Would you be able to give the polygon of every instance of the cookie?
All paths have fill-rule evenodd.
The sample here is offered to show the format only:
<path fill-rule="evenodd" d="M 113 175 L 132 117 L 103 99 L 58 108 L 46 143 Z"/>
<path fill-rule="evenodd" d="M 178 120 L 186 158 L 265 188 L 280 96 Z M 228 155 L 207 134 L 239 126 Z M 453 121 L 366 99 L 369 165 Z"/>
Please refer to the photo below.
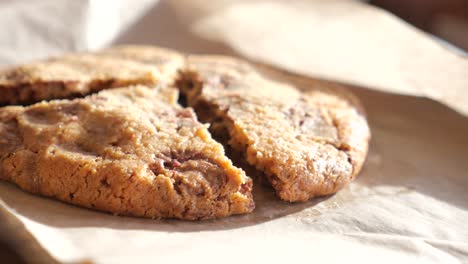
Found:
<path fill-rule="evenodd" d="M 211 124 L 211 131 L 216 138 L 243 155 L 247 162 L 265 175 L 281 199 L 292 202 L 305 201 L 313 197 L 335 193 L 356 177 L 366 157 L 370 135 L 368 125 L 360 107 L 345 97 L 325 89 L 318 89 L 303 93 L 291 86 L 271 81 L 257 73 L 252 67 L 245 63 L 231 58 L 211 56 L 189 56 L 186 68 L 178 83 L 187 103 L 195 109 L 201 121 Z"/>
<path fill-rule="evenodd" d="M 56 100 L 34 104 L 30 106 L 10 106 L 0 108 L 0 178 L 14 183 L 26 191 L 54 198 L 68 203 L 117 214 L 156 218 L 174 218 L 191 220 L 215 218 L 251 212 L 254 208 L 251 191 L 252 183 L 242 170 L 235 167 L 225 155 L 222 145 L 213 140 L 205 125 L 199 123 L 192 110 L 183 108 L 176 104 L 176 90 L 134 86 L 103 91 L 86 97 L 72 100 Z"/>
<path fill-rule="evenodd" d="M 163 85 L 172 82 L 179 69 L 183 66 L 184 60 L 183 56 L 173 51 L 161 48 L 142 46 L 120 46 L 94 53 L 78 53 L 70 54 L 37 62 L 16 66 L 0 70 L 0 105 L 30 104 L 44 100 L 70 98 L 82 96 L 105 89 L 137 84 L 146 85 Z"/>
<path fill-rule="evenodd" d="M 252 181 L 225 156 L 223 147 L 212 138 L 223 143 L 230 157 L 236 157 L 257 170 L 254 174 L 266 178 L 281 199 L 292 202 L 305 201 L 314 197 L 335 193 L 356 177 L 360 170 L 367 154 L 370 133 L 362 108 L 357 99 L 336 89 L 312 87 L 304 93 L 292 86 L 271 80 L 246 63 L 232 58 L 215 56 L 186 56 L 169 50 L 147 46 L 120 46 L 92 53 L 68 54 L 60 57 L 0 71 L 0 105 L 29 104 L 43 100 L 50 100 L 28 106 L 9 106 L 0 108 L 0 179 L 11 181 L 27 191 L 40 194 L 78 205 L 118 214 L 158 218 L 201 219 L 214 218 L 251 212 L 254 207 L 251 193 Z M 182 107 L 178 103 L 193 107 L 196 113 Z M 50 99 L 84 97 L 72 100 L 51 100 Z M 198 120 L 209 125 L 210 132 Z"/>

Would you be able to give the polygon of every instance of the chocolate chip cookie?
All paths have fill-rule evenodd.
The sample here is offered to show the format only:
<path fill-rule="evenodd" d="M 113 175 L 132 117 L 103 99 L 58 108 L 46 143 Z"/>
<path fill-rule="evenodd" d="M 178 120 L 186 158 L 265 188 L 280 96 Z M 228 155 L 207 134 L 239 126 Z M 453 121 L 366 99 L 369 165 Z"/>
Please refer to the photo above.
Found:
<path fill-rule="evenodd" d="M 178 83 L 189 105 L 195 109 L 201 121 L 210 123 L 212 132 L 216 138 L 243 155 L 247 162 L 265 175 L 281 199 L 292 202 L 305 201 L 313 197 L 335 193 L 353 179 L 360 170 L 366 156 L 370 134 L 365 118 L 359 107 L 343 96 L 323 89 L 314 90 L 312 86 L 309 92 L 303 93 L 291 86 L 267 80 L 246 63 L 231 58 L 207 56 L 189 56 L 185 71 Z"/>
<path fill-rule="evenodd" d="M 251 192 L 252 183 L 242 170 L 235 167 L 225 155 L 222 145 L 213 140 L 205 125 L 199 123 L 192 110 L 178 106 L 175 101 L 177 91 L 172 88 L 172 94 L 166 90 L 137 86 L 103 91 L 87 97 L 71 100 L 58 100 L 38 103 L 27 107 L 11 106 L 0 108 L 0 178 L 14 183 L 26 191 L 51 197 L 66 202 L 117 214 L 156 218 L 175 218 L 191 220 L 215 218 L 251 212 L 254 208 Z"/>
<path fill-rule="evenodd" d="M 45 60 L 12 67 L 0 70 L 0 105 L 23 104 L 30 104 L 44 100 L 79 97 L 105 89 L 137 84 L 146 85 L 163 85 L 172 81 L 175 75 L 184 64 L 184 57 L 179 53 L 163 48 L 143 46 L 120 46 L 93 53 L 75 53 Z"/>
<path fill-rule="evenodd" d="M 0 105 L 29 104 L 44 100 L 49 100 L 28 106 L 8 106 L 0 108 L 0 178 L 11 181 L 28 191 L 52 197 L 71 203 L 114 213 L 158 218 L 205 219 L 252 212 L 254 205 L 251 193 L 252 181 L 225 156 L 223 147 L 212 138 L 222 142 L 232 157 L 239 155 L 272 185 L 281 199 L 292 202 L 305 201 L 313 197 L 335 193 L 356 177 L 366 157 L 370 133 L 362 108 L 356 99 L 335 90 L 311 87 L 304 93 L 290 85 L 271 80 L 248 64 L 233 58 L 214 56 L 187 56 L 162 48 L 146 46 L 120 46 L 92 53 L 69 54 L 56 58 L 11 68 L 0 71 Z M 178 103 L 193 107 L 194 111 L 180 107 Z M 75 97 L 85 97 L 72 100 L 50 100 Z M 209 131 L 197 119 L 209 125 Z"/>

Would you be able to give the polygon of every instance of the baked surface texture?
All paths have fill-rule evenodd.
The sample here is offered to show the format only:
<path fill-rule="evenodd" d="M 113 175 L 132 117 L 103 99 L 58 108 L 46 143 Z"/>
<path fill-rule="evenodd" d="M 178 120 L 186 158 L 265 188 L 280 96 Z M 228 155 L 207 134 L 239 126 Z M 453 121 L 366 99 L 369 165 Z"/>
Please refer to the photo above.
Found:
<path fill-rule="evenodd" d="M 243 155 L 247 162 L 263 172 L 281 199 L 292 202 L 305 201 L 313 197 L 335 193 L 353 179 L 360 170 L 367 153 L 370 134 L 364 114 L 360 112 L 361 107 L 354 103 L 345 96 L 325 89 L 311 89 L 307 92 L 303 93 L 291 86 L 265 79 L 246 63 L 231 58 L 211 56 L 189 56 L 185 76 L 179 83 L 189 105 L 195 109 L 201 121 L 211 123 L 211 131 L 215 137 Z"/>
<path fill-rule="evenodd" d="M 235 167 L 224 152 L 239 164 L 246 163 L 258 170 L 254 174 L 266 179 L 281 199 L 292 202 L 306 201 L 314 197 L 335 193 L 355 178 L 361 169 L 367 154 L 370 134 L 363 110 L 357 99 L 345 92 L 321 87 L 311 87 L 303 92 L 290 85 L 271 80 L 247 63 L 233 58 L 218 56 L 194 56 L 152 46 L 119 46 L 92 53 L 67 54 L 59 57 L 0 70 L 0 105 L 8 105 L 0 108 L 0 178 L 14 183 L 24 190 L 78 205 L 118 214 L 156 218 L 207 219 L 251 212 L 255 207 L 252 197 L 252 182 L 242 169 Z M 194 109 L 181 107 L 180 102 Z"/>
<path fill-rule="evenodd" d="M 135 86 L 104 91 L 84 98 L 69 100 L 58 100 L 38 103 L 27 107 L 11 106 L 0 108 L 0 178 L 14 183 L 26 191 L 39 194 L 77 205 L 118 214 L 157 218 L 175 218 L 191 220 L 215 218 L 251 212 L 254 207 L 251 193 L 252 183 L 242 170 L 235 167 L 225 155 L 222 145 L 213 140 L 205 125 L 198 122 L 192 110 L 182 108 L 176 104 L 176 90 L 163 89 Z"/>
<path fill-rule="evenodd" d="M 69 54 L 36 62 L 11 67 L 0 70 L 0 105 L 29 104 L 45 100 L 79 97 L 105 89 L 138 84 L 145 85 L 163 85 L 171 82 L 184 63 L 184 57 L 179 53 L 166 49 L 147 46 L 130 46 L 114 47 L 94 53 L 79 53 Z"/>

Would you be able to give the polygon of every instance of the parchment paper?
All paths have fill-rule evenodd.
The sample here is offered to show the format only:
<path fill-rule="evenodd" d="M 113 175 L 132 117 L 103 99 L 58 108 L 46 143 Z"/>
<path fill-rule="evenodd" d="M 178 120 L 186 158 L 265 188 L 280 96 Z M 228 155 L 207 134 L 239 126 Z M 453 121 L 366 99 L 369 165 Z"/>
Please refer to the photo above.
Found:
<path fill-rule="evenodd" d="M 134 43 L 157 44 L 190 52 L 235 54 L 274 65 L 283 70 L 262 66 L 263 70 L 274 78 L 293 83 L 303 89 L 316 85 L 337 86 L 318 77 L 347 83 L 361 99 L 367 111 L 373 137 L 367 162 L 358 179 L 336 195 L 312 200 L 306 203 L 291 204 L 277 200 L 271 188 L 256 183 L 254 193 L 257 207 L 253 214 L 211 221 L 191 222 L 172 220 L 160 221 L 108 215 L 28 194 L 9 184 L 0 181 L 0 215 L 1 221 L 0 238 L 13 245 L 28 261 L 74 263 L 87 260 L 97 263 L 127 263 L 204 262 L 209 263 L 296 262 L 460 263 L 468 261 L 468 172 L 467 151 L 468 120 L 462 113 L 468 114 L 467 57 L 445 48 L 427 36 L 386 13 L 352 1 L 186 1 L 80 1 L 48 0 L 44 1 L 5 1 L 0 4 L 0 19 L 4 31 L 0 33 L 0 63 L 9 64 L 71 50 L 95 49 L 115 43 Z M 432 100 L 407 96 L 414 95 L 436 99 L 459 112 Z"/>

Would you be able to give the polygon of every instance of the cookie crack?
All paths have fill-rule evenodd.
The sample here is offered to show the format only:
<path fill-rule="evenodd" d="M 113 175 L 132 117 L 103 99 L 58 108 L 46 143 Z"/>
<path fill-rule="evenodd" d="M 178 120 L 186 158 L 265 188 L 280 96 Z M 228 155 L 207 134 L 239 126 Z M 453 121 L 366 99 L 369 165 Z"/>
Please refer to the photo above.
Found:
<path fill-rule="evenodd" d="M 218 88 L 222 90 L 231 84 L 223 82 L 214 84 L 204 79 L 203 70 L 196 70 L 179 71 L 179 79 L 175 84 L 184 98 L 184 104 L 194 108 L 197 116 L 201 121 L 210 124 L 209 130 L 214 139 L 224 145 L 227 150 L 231 148 L 236 152 L 228 151 L 227 155 L 233 162 L 236 166 L 243 167 L 242 164 L 246 163 L 254 167 L 256 172 L 266 176 L 278 192 L 277 186 L 288 183 L 290 178 L 284 180 L 274 172 L 268 169 L 268 162 L 257 161 L 257 154 L 249 150 L 250 144 L 250 139 L 245 135 L 238 131 L 235 121 L 223 107 L 219 106 L 215 98 L 207 97 L 204 96 L 204 89 L 209 88 L 208 92 L 213 92 L 212 89 Z M 333 151 L 331 148 L 335 149 L 337 154 L 336 158 L 344 167 L 341 176 L 351 179 L 356 173 L 358 168 L 353 159 L 352 146 L 348 145 L 343 130 L 343 126 L 337 118 L 334 113 L 331 113 L 329 107 L 334 109 L 341 108 L 340 105 L 332 105 L 328 102 L 321 103 L 320 99 L 310 101 L 314 108 L 310 110 L 306 108 L 302 110 L 301 104 L 308 104 L 309 101 L 302 97 L 306 95 L 302 95 L 279 111 L 293 111 L 291 114 L 299 114 L 305 116 L 296 116 L 294 120 L 286 118 L 296 130 L 300 130 L 303 126 L 310 125 L 307 120 L 309 118 L 315 118 L 312 111 L 327 111 L 328 115 L 324 116 L 324 120 L 323 127 L 318 126 L 317 129 L 327 129 L 317 131 L 325 134 L 321 137 L 320 135 L 307 137 L 311 144 L 318 144 Z M 241 161 L 239 162 L 235 152 L 242 154 Z M 297 113 L 293 112 L 295 107 L 299 108 Z M 228 92 L 225 96 L 229 96 L 235 93 Z M 261 87 L 252 87 L 252 89 L 261 89 Z M 212 73 L 208 71 L 208 74 L 217 74 L 216 72 Z M 336 186 L 329 189 L 336 190 Z M 234 90 L 237 84 L 233 84 Z M 305 198 L 298 198 L 299 201 Z M 340 181 L 348 181 L 348 179 Z M 210 87 L 213 85 L 217 87 Z"/>

